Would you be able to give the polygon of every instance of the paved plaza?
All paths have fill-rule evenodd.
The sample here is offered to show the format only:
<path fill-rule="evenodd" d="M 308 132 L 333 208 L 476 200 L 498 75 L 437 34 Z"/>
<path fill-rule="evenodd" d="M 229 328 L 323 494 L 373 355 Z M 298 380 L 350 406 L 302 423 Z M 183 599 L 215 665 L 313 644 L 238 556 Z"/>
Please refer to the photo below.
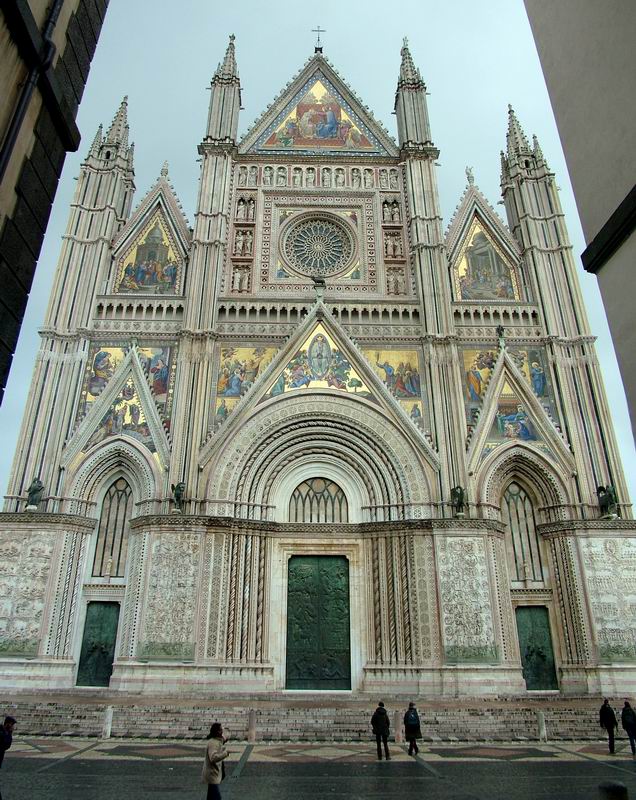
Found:
<path fill-rule="evenodd" d="M 423 745 L 416 760 L 408 756 L 403 745 L 392 744 L 392 761 L 377 761 L 373 743 L 366 744 L 229 744 L 232 752 L 223 789 L 223 800 L 271 800 L 299 800 L 329 797 L 356 800 L 371 798 L 429 798 L 433 800 L 551 800 L 586 800 L 598 797 L 597 784 L 607 780 L 623 782 L 636 800 L 636 766 L 625 740 L 619 740 L 616 755 L 609 758 L 605 743 L 547 743 L 525 742 L 488 744 L 437 743 Z M 0 786 L 4 800 L 56 798 L 60 800 L 118 800 L 172 797 L 193 800 L 206 797 L 199 779 L 204 743 L 179 740 L 138 740 L 25 737 L 16 739 L 2 769 Z"/>

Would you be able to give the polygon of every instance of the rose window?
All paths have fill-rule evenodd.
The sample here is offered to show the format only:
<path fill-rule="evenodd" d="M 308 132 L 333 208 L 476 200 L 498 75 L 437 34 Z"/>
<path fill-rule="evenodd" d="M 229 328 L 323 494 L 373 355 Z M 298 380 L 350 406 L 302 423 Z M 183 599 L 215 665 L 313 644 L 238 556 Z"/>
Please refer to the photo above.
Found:
<path fill-rule="evenodd" d="M 302 275 L 320 277 L 332 276 L 345 270 L 354 255 L 354 243 L 352 235 L 345 225 L 334 219 L 305 219 L 291 226 L 284 236 L 281 249 L 285 260 L 291 268 Z"/>

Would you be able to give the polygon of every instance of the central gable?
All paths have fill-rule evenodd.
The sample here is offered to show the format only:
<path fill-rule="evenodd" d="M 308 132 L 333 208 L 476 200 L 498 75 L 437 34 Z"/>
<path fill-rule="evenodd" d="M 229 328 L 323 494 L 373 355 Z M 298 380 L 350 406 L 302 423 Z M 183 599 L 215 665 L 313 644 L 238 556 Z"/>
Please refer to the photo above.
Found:
<path fill-rule="evenodd" d="M 326 153 L 359 154 L 381 156 L 397 156 L 397 150 L 393 141 L 330 67 L 324 58 L 317 55 L 247 134 L 239 149 L 241 153 L 276 154 L 292 153 L 307 154 Z"/>

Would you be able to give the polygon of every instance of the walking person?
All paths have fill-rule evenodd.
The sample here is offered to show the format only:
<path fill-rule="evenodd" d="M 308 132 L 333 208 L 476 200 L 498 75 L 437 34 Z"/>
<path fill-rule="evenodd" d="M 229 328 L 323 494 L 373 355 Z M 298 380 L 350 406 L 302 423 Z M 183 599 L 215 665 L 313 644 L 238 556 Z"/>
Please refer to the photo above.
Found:
<path fill-rule="evenodd" d="M 606 730 L 608 735 L 609 753 L 614 755 L 615 751 L 615 731 L 618 727 L 618 724 L 614 710 L 609 704 L 609 700 L 605 698 L 599 713 L 599 720 L 600 726 Z"/>
<path fill-rule="evenodd" d="M 223 737 L 223 729 L 221 723 L 215 721 L 210 728 L 202 773 L 202 782 L 208 785 L 207 800 L 221 800 L 222 796 L 220 790 L 220 785 L 225 776 L 225 767 L 223 762 L 230 754 L 225 745 L 228 740 Z"/>
<path fill-rule="evenodd" d="M 382 701 L 380 701 L 371 719 L 372 729 L 376 739 L 377 749 L 377 758 L 382 761 L 382 744 L 386 760 L 390 760 L 390 756 L 388 746 L 388 740 L 390 729 L 390 722 L 388 714 Z"/>
<path fill-rule="evenodd" d="M 16 721 L 12 716 L 6 716 L 3 724 L 0 728 L 0 768 L 2 765 L 5 752 L 12 746 L 12 736 Z M 0 800 L 2 800 L 2 796 L 0 791 Z"/>
<path fill-rule="evenodd" d="M 405 738 L 409 745 L 408 755 L 416 756 L 419 751 L 417 744 L 417 740 L 422 738 L 419 716 L 414 702 L 410 702 L 408 709 L 404 716 Z"/>
<path fill-rule="evenodd" d="M 636 757 L 636 713 L 628 701 L 626 699 L 621 714 L 621 723 L 629 739 L 632 753 L 633 756 Z"/>

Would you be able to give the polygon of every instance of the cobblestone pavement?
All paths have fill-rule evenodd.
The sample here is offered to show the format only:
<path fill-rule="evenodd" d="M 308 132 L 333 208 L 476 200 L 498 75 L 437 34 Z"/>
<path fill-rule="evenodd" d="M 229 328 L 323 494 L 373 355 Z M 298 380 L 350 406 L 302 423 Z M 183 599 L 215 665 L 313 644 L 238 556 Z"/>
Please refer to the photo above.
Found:
<path fill-rule="evenodd" d="M 625 740 L 618 740 L 616 756 L 608 756 L 606 743 L 551 743 L 523 742 L 489 744 L 442 743 L 421 745 L 418 758 L 409 757 L 403 745 L 391 744 L 392 761 L 377 761 L 374 744 L 296 744 L 284 743 L 260 744 L 229 743 L 228 777 L 222 788 L 224 800 L 271 800 L 312 800 L 325 797 L 354 799 L 415 797 L 451 800 L 586 800 L 598 797 L 597 784 L 609 780 L 623 782 L 636 800 L 636 763 Z M 131 800 L 172 796 L 187 800 L 206 797 L 199 780 L 204 743 L 180 740 L 139 740 L 26 737 L 16 739 L 0 774 L 0 785 L 4 800 L 56 798 L 60 800 L 108 799 Z"/>

